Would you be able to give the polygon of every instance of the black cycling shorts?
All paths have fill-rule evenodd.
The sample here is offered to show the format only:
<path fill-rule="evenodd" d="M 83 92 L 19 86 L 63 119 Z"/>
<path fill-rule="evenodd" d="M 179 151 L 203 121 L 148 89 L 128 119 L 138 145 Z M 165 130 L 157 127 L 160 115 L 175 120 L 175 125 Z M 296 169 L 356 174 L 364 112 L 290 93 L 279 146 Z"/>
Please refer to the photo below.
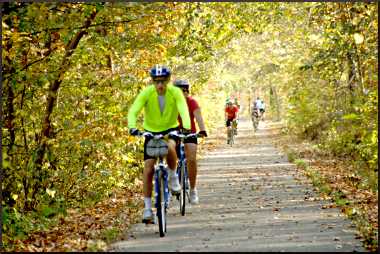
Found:
<path fill-rule="evenodd" d="M 226 123 L 226 127 L 232 126 L 231 125 L 231 124 L 233 121 L 233 119 L 227 119 Z"/>
<path fill-rule="evenodd" d="M 198 140 L 196 136 L 191 136 L 193 137 L 185 138 L 184 140 L 184 144 L 188 143 L 192 143 L 197 145 L 198 143 L 198 141 L 196 140 Z M 180 141 L 178 140 L 176 144 L 177 144 L 176 147 L 177 157 L 179 158 L 180 153 L 179 148 L 180 150 Z"/>
<path fill-rule="evenodd" d="M 188 143 L 198 144 L 198 141 L 196 140 L 198 140 L 196 136 L 191 136 L 193 137 L 185 138 L 184 141 L 185 144 Z"/>
<path fill-rule="evenodd" d="M 153 157 L 149 156 L 146 152 L 146 147 L 149 140 L 153 138 L 151 137 L 145 137 L 144 146 L 144 161 L 148 159 L 156 159 Z M 164 135 L 169 133 L 170 132 L 175 130 L 179 130 L 178 126 L 177 128 L 172 128 L 162 132 L 150 132 L 155 135 L 162 134 Z M 179 139 L 180 138 L 171 136 L 170 139 L 173 139 L 177 144 L 179 141 Z"/>

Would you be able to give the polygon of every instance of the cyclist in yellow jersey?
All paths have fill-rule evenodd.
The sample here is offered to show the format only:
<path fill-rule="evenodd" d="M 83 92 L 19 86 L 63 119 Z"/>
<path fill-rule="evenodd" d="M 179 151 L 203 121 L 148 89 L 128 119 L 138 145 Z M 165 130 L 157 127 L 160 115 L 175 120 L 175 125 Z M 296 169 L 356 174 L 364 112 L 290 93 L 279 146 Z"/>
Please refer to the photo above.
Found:
<path fill-rule="evenodd" d="M 150 74 L 154 85 L 150 85 L 141 91 L 137 96 L 128 113 L 128 127 L 131 135 L 138 135 L 138 130 L 136 124 L 137 116 L 144 107 L 144 115 L 143 128 L 147 131 L 157 134 L 167 134 L 172 131 L 179 129 L 179 124 L 177 118 L 179 113 L 182 119 L 184 135 L 190 133 L 191 124 L 186 101 L 181 89 L 170 84 L 169 85 L 171 73 L 169 67 L 157 65 L 151 69 Z M 152 183 L 154 171 L 154 166 L 156 159 L 149 156 L 146 152 L 146 146 L 151 137 L 146 137 L 144 144 L 144 161 L 143 184 L 144 202 L 145 208 L 143 214 L 143 222 L 150 223 L 153 221 L 153 216 L 151 196 L 152 192 Z M 176 151 L 176 142 L 175 137 L 170 137 L 168 141 L 168 154 L 166 158 L 169 169 L 169 187 L 173 193 L 178 193 L 181 189 L 176 171 L 177 158 Z"/>

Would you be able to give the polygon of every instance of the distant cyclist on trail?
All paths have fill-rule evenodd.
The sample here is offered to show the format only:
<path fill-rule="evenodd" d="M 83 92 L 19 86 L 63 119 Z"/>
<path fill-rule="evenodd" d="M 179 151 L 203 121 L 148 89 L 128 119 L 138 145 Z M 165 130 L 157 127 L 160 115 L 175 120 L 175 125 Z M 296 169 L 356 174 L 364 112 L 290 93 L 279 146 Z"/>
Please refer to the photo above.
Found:
<path fill-rule="evenodd" d="M 255 102 L 257 108 L 259 109 L 260 113 L 260 119 L 263 120 L 263 115 L 265 111 L 265 103 L 263 102 L 264 101 L 259 98 L 261 97 L 257 97 L 256 101 Z"/>
<path fill-rule="evenodd" d="M 196 136 L 184 140 L 185 153 L 187 161 L 187 166 L 189 174 L 190 188 L 190 204 L 198 204 L 199 202 L 198 193 L 196 188 L 197 168 L 197 162 L 196 158 L 197 148 L 198 141 Z M 204 123 L 200 108 L 198 102 L 194 98 L 189 95 L 190 84 L 185 80 L 175 80 L 174 85 L 182 89 L 184 95 L 186 99 L 189 111 L 191 123 L 191 132 L 196 134 L 196 131 L 195 118 L 200 129 L 199 134 L 206 138 L 207 136 Z M 182 120 L 179 116 L 180 128 L 182 125 Z"/>
<path fill-rule="evenodd" d="M 225 118 L 227 130 L 227 136 L 228 134 L 228 129 L 233 127 L 232 126 L 233 122 L 237 123 L 238 116 L 238 112 L 239 110 L 237 106 L 233 105 L 233 103 L 231 100 L 227 100 L 227 105 L 225 108 Z"/>
<path fill-rule="evenodd" d="M 147 131 L 157 134 L 167 134 L 172 131 L 179 129 L 178 114 L 182 117 L 184 133 L 190 133 L 191 123 L 185 97 L 180 89 L 170 84 L 171 70 L 165 66 L 156 65 L 150 71 L 150 75 L 152 79 L 153 85 L 149 85 L 138 94 L 128 112 L 128 127 L 131 135 L 138 135 L 139 131 L 136 127 L 137 116 L 144 107 L 144 116 L 143 128 Z M 148 223 L 152 223 L 153 219 L 153 215 L 151 198 L 152 192 L 152 182 L 154 171 L 154 166 L 156 159 L 149 156 L 146 152 L 146 145 L 151 138 L 146 136 L 144 144 L 144 158 L 143 187 L 144 201 L 143 222 Z M 177 141 L 175 137 L 169 137 L 168 144 L 168 153 L 166 158 L 169 169 L 169 187 L 173 193 L 178 193 L 181 189 L 178 177 L 176 173 L 177 160 L 176 149 L 175 149 Z"/>

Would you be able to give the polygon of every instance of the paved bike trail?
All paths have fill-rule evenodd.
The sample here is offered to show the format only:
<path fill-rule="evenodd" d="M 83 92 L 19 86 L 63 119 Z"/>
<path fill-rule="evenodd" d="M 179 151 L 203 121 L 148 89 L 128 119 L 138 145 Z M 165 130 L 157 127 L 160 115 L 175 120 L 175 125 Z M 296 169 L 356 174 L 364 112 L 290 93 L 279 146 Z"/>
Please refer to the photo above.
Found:
<path fill-rule="evenodd" d="M 273 138 L 270 125 L 265 122 L 260 122 L 258 131 L 254 134 L 251 121 L 242 119 L 239 123 L 239 130 L 233 147 L 225 145 L 225 133 L 221 132 L 208 138 L 206 142 L 215 142 L 220 144 L 212 151 L 207 151 L 199 161 L 198 186 L 200 204 L 188 207 L 186 216 L 180 216 L 178 201 L 173 199 L 168 214 L 167 236 L 160 238 L 158 232 L 158 225 L 135 224 L 128 233 L 127 240 L 112 244 L 108 251 L 139 252 L 178 251 L 205 252 L 209 251 L 280 252 L 343 252 L 366 251 L 357 237 L 354 225 L 336 208 L 327 208 L 332 201 L 320 200 L 309 180 L 278 150 L 270 142 Z"/>

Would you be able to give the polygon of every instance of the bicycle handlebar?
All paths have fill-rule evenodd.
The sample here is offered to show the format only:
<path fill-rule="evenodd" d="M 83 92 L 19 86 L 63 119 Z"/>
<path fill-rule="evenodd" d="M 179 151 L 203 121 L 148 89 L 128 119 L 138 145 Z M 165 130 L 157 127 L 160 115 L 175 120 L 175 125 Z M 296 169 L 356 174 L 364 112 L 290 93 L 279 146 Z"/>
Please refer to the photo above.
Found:
<path fill-rule="evenodd" d="M 186 135 L 184 134 L 178 132 L 180 131 L 172 131 L 167 134 L 163 135 L 164 134 L 154 134 L 148 131 L 142 131 L 138 130 L 138 134 L 135 136 L 151 137 L 155 139 L 160 139 L 167 136 L 175 136 L 181 138 L 198 137 L 202 137 L 204 136 L 198 133 L 191 133 Z"/>

